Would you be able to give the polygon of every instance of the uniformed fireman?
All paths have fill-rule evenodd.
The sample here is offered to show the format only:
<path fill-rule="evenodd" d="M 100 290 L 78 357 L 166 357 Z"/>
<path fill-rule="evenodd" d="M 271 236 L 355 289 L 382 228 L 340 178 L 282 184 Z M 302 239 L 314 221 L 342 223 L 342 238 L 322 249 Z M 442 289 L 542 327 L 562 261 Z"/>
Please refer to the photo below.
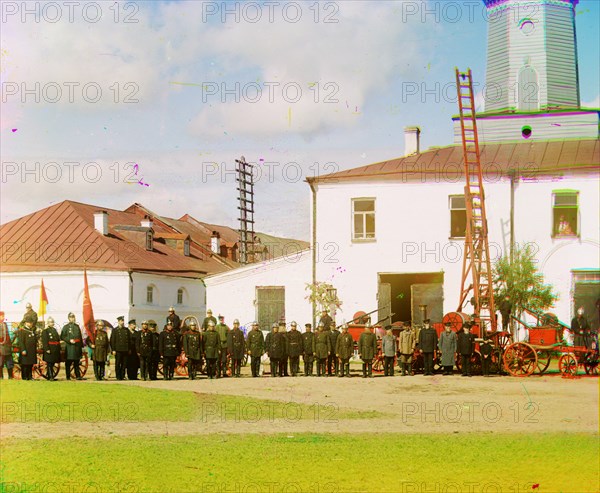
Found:
<path fill-rule="evenodd" d="M 233 320 L 233 329 L 227 333 L 227 349 L 229 356 L 231 359 L 231 373 L 232 377 L 239 378 L 240 376 L 242 360 L 245 353 L 245 342 L 244 335 L 240 328 L 240 323 L 238 319 Z"/>
<path fill-rule="evenodd" d="M 58 365 L 60 362 L 60 353 L 61 349 L 60 342 L 60 337 L 55 327 L 55 322 L 53 318 L 49 316 L 46 327 L 42 332 L 42 339 L 43 359 L 46 364 L 46 379 L 49 381 L 54 381 L 58 372 Z"/>
<path fill-rule="evenodd" d="M 167 322 L 165 329 L 159 336 L 159 343 L 160 353 L 163 359 L 164 380 L 172 380 L 174 377 L 176 359 L 180 352 L 180 343 L 178 334 L 173 330 L 173 326 L 171 322 Z"/>
<path fill-rule="evenodd" d="M 354 341 L 351 334 L 348 331 L 348 325 L 344 324 L 342 327 L 342 332 L 337 339 L 335 351 L 336 357 L 339 358 L 339 377 L 350 377 L 350 364 L 349 362 L 354 353 Z"/>
<path fill-rule="evenodd" d="M 258 377 L 260 374 L 260 366 L 261 358 L 264 352 L 265 343 L 263 334 L 261 330 L 259 330 L 259 326 L 257 322 L 253 322 L 247 337 L 247 349 L 251 359 L 251 369 L 252 377 Z"/>
<path fill-rule="evenodd" d="M 110 351 L 110 347 L 109 338 L 105 328 L 104 322 L 101 319 L 96 322 L 96 329 L 94 337 L 94 341 L 91 346 L 92 350 L 93 350 L 92 355 L 95 379 L 100 381 L 105 379 L 105 367 L 107 358 Z"/>
<path fill-rule="evenodd" d="M 287 333 L 287 339 L 286 341 L 287 345 L 286 352 L 289 358 L 290 364 L 290 369 L 292 377 L 296 377 L 299 373 L 299 362 L 300 356 L 303 352 L 303 345 L 302 334 L 297 329 L 297 323 L 293 320 L 290 325 L 291 329 L 289 333 Z"/>
<path fill-rule="evenodd" d="M 191 321 L 189 325 L 189 330 L 183 335 L 183 349 L 188 360 L 187 364 L 189 380 L 195 380 L 197 373 L 199 370 L 203 352 L 202 343 L 203 338 L 195 321 Z"/>

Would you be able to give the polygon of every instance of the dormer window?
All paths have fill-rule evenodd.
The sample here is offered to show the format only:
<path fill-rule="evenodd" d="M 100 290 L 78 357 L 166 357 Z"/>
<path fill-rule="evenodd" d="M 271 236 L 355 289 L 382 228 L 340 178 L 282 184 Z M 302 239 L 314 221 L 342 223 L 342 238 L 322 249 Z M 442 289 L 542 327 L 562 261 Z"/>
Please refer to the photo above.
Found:
<path fill-rule="evenodd" d="M 148 231 L 146 234 L 146 250 L 151 251 L 153 250 L 153 235 L 152 231 Z"/>
<path fill-rule="evenodd" d="M 184 256 L 190 256 L 190 243 L 189 239 L 185 239 L 187 240 L 184 240 Z"/>

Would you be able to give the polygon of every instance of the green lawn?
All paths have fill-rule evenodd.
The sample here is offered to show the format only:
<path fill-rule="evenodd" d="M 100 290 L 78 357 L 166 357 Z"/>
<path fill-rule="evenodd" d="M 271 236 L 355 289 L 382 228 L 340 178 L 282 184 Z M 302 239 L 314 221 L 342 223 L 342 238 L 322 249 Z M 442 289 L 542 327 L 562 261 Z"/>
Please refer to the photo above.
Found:
<path fill-rule="evenodd" d="M 369 419 L 389 416 L 385 412 L 341 409 L 331 403 L 307 405 L 229 395 L 195 393 L 191 391 L 166 390 L 118 384 L 81 384 L 74 382 L 31 382 L 14 380 L 0 382 L 0 423 L 21 422 L 93 422 L 103 421 L 126 422 L 157 421 L 184 421 L 201 420 L 205 422 L 241 421 L 252 422 L 283 419 L 293 422 L 308 419 L 335 422 L 341 419 Z"/>
<path fill-rule="evenodd" d="M 354 492 L 474 492 L 597 492 L 600 479 L 598 469 L 598 436 L 585 434 L 505 434 L 417 435 L 372 433 L 358 435 L 227 435 L 172 437 L 137 437 L 108 439 L 4 440 L 0 448 L 4 491 L 30 491 L 36 485 L 37 491 L 212 492 L 304 492 L 321 493 Z"/>

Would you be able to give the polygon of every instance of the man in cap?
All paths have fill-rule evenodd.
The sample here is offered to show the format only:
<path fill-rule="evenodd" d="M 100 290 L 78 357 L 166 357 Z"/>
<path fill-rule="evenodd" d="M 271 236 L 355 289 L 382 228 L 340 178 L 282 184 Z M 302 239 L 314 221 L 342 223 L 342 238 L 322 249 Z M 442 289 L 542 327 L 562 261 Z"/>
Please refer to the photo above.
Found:
<path fill-rule="evenodd" d="M 49 382 L 57 379 L 55 377 L 58 372 L 58 365 L 60 362 L 60 352 L 61 348 L 60 343 L 60 337 L 55 327 L 55 322 L 53 318 L 49 317 L 45 327 L 42 332 L 42 341 L 43 359 L 46 364 L 46 378 Z"/>
<path fill-rule="evenodd" d="M 475 335 L 470 332 L 471 326 L 471 322 L 465 322 L 463 326 L 463 331 L 458 333 L 457 344 L 457 350 L 461 357 L 462 376 L 471 377 L 470 361 L 475 349 Z"/>
<path fill-rule="evenodd" d="M 166 318 L 166 323 L 170 322 L 174 325 L 173 326 L 175 332 L 180 333 L 181 325 L 181 320 L 179 316 L 175 313 L 175 309 L 172 305 L 170 308 L 169 306 L 169 314 Z"/>
<path fill-rule="evenodd" d="M 349 362 L 354 353 L 354 341 L 351 334 L 348 331 L 348 325 L 344 324 L 342 327 L 342 332 L 336 341 L 335 353 L 337 358 L 340 360 L 339 372 L 338 377 L 350 377 L 350 366 Z"/>
<path fill-rule="evenodd" d="M 80 327 L 75 321 L 75 315 L 69 312 L 68 317 L 69 322 L 62 328 L 61 335 L 61 340 L 65 342 L 66 346 L 65 353 L 65 371 L 67 380 L 70 380 L 71 374 L 71 367 L 74 367 L 74 372 L 77 380 L 82 380 L 79 366 L 82 355 L 83 339 Z"/>
<path fill-rule="evenodd" d="M 443 375 L 452 375 L 453 368 L 457 349 L 457 335 L 452 330 L 452 322 L 444 322 L 444 330 L 439 337 L 438 348 L 440 353 L 441 365 L 444 370 Z"/>
<path fill-rule="evenodd" d="M 206 316 L 203 321 L 201 327 L 202 331 L 206 331 L 208 328 L 208 324 L 211 320 L 213 322 L 216 327 L 217 322 L 216 318 L 213 315 L 212 309 L 208 309 L 206 313 Z"/>
<path fill-rule="evenodd" d="M 95 379 L 100 381 L 105 379 L 105 368 L 106 360 L 110 351 L 110 344 L 108 335 L 105 329 L 104 321 L 100 320 L 96 320 L 96 330 L 93 343 L 90 345 L 93 351 L 92 355 Z"/>
<path fill-rule="evenodd" d="M 219 359 L 217 366 L 217 378 L 222 378 L 228 377 L 227 372 L 227 343 L 228 335 L 230 328 L 225 324 L 223 315 L 218 315 L 219 322 L 215 325 L 215 330 L 219 335 L 221 346 L 220 348 Z"/>
<path fill-rule="evenodd" d="M 178 334 L 173 330 L 173 326 L 171 322 L 168 322 L 164 331 L 160 333 L 159 340 L 159 345 L 160 353 L 163 359 L 164 380 L 172 380 L 174 377 L 175 366 L 177 357 L 180 353 L 180 343 Z"/>
<path fill-rule="evenodd" d="M 492 357 L 493 350 L 493 346 L 489 338 L 484 338 L 480 344 L 480 350 L 482 366 L 482 373 L 484 377 L 490 377 L 490 369 Z"/>
<path fill-rule="evenodd" d="M 508 294 L 506 294 L 504 298 L 499 305 L 499 310 L 502 316 L 502 331 L 508 331 L 510 320 L 511 314 L 513 310 L 513 305 Z"/>
<path fill-rule="evenodd" d="M 329 331 L 333 322 L 333 320 L 329 314 L 327 309 L 323 309 L 321 313 L 321 316 L 319 322 L 319 326 L 322 322 L 324 329 L 322 330 L 326 331 Z"/>
<path fill-rule="evenodd" d="M 33 380 L 32 371 L 33 365 L 37 363 L 37 339 L 33 327 L 31 319 L 24 320 L 24 326 L 15 332 L 15 336 L 19 353 L 19 362 L 21 369 L 22 380 Z"/>
<path fill-rule="evenodd" d="M 139 357 L 136 348 L 137 344 L 137 340 L 140 331 L 138 331 L 136 325 L 135 321 L 130 321 L 128 329 L 130 334 L 129 341 L 129 349 L 127 359 L 127 378 L 130 380 L 138 380 L 138 372 L 140 365 Z"/>
<path fill-rule="evenodd" d="M 207 365 L 207 375 L 209 379 L 214 379 L 216 376 L 216 366 L 221 346 L 220 336 L 215 330 L 215 324 L 211 319 L 207 323 L 208 330 L 203 334 L 204 338 L 204 348 Z"/>
<path fill-rule="evenodd" d="M 294 321 L 291 322 L 291 331 L 287 335 L 287 345 L 286 352 L 289 356 L 290 362 L 290 368 L 292 377 L 296 377 L 299 372 L 299 362 L 300 356 L 303 352 L 303 343 L 302 334 L 297 329 L 297 323 Z"/>
<path fill-rule="evenodd" d="M 304 376 L 313 376 L 314 356 L 316 351 L 315 340 L 315 335 L 312 331 L 312 325 L 309 323 L 305 323 L 305 333 L 302 334 L 303 355 L 304 371 Z"/>
<path fill-rule="evenodd" d="M 188 360 L 187 364 L 189 380 L 195 380 L 202 358 L 203 347 L 202 346 L 203 338 L 195 321 L 193 319 L 189 325 L 189 330 L 183 334 L 183 349 Z"/>
<path fill-rule="evenodd" d="M 37 313 L 33 310 L 31 303 L 27 302 L 29 303 L 26 303 L 26 311 L 24 314 L 22 321 L 20 325 L 22 325 L 28 320 L 31 322 L 33 331 L 35 332 L 37 328 L 38 317 Z"/>
<path fill-rule="evenodd" d="M 239 378 L 240 376 L 242 360 L 245 353 L 245 342 L 244 335 L 240 328 L 240 324 L 238 319 L 233 320 L 233 329 L 227 333 L 227 350 L 232 363 L 231 373 L 232 377 Z"/>
<path fill-rule="evenodd" d="M 277 377 L 279 368 L 279 363 L 272 354 L 272 349 L 274 337 L 278 330 L 278 324 L 273 323 L 271 328 L 271 332 L 268 333 L 265 340 L 265 346 L 266 352 L 269 358 L 270 364 L 270 369 L 271 377 Z"/>
<path fill-rule="evenodd" d="M 152 347 L 150 354 L 148 371 L 149 379 L 153 381 L 158 379 L 158 368 L 160 360 L 160 341 L 158 332 L 156 324 L 149 324 L 149 330 L 151 335 Z"/>
<path fill-rule="evenodd" d="M 8 328 L 8 326 L 5 321 L 5 315 L 4 311 L 0 311 L 0 379 L 4 379 L 4 366 L 8 367 L 7 368 L 9 380 L 13 378 L 13 371 L 14 366 L 11 337 Z"/>
<path fill-rule="evenodd" d="M 281 357 L 279 360 L 279 373 L 280 377 L 288 376 L 288 365 L 289 355 L 287 351 L 287 340 L 288 334 L 286 330 L 286 324 L 284 320 L 279 320 L 278 334 L 280 334 L 283 341 L 283 352 Z"/>
<path fill-rule="evenodd" d="M 394 361 L 396 354 L 396 339 L 393 334 L 391 324 L 386 327 L 386 334 L 382 337 L 381 349 L 383 354 L 384 360 L 384 376 L 394 376 Z"/>
<path fill-rule="evenodd" d="M 434 355 L 438 342 L 437 333 L 430 325 L 430 319 L 423 320 L 424 327 L 419 333 L 418 345 L 419 351 L 423 354 L 424 364 L 424 375 L 429 376 L 433 375 L 433 365 Z"/>
<path fill-rule="evenodd" d="M 399 341 L 400 361 L 401 375 L 404 376 L 407 374 L 411 377 L 413 375 L 412 368 L 412 360 L 415 348 L 415 334 L 409 325 L 403 325 L 400 329 Z"/>
<path fill-rule="evenodd" d="M 117 380 L 124 380 L 127 366 L 127 358 L 130 348 L 130 332 L 124 325 L 124 317 L 120 315 L 117 319 L 118 323 L 116 327 L 112 330 L 110 338 L 110 346 L 115 357 L 115 375 Z M 135 324 L 135 319 L 131 319 L 128 324 Z"/>
<path fill-rule="evenodd" d="M 257 322 L 253 322 L 250 330 L 247 336 L 247 344 L 248 352 L 251 358 L 251 369 L 252 377 L 258 377 L 260 374 L 260 364 L 261 358 L 264 352 L 265 343 L 263 334 L 261 330 L 259 330 L 259 326 Z"/>
<path fill-rule="evenodd" d="M 572 319 L 571 326 L 571 331 L 574 336 L 573 341 L 575 346 L 586 347 L 591 350 L 591 342 L 592 342 L 590 326 L 588 321 L 584 314 L 584 307 L 580 306 L 577 311 L 577 315 Z"/>
<path fill-rule="evenodd" d="M 335 354 L 335 350 L 337 342 L 340 332 L 336 326 L 332 324 L 328 333 L 330 340 L 332 351 L 328 358 L 327 363 L 327 374 L 330 376 L 337 375 L 339 368 L 338 369 L 339 362 L 338 358 Z"/>
<path fill-rule="evenodd" d="M 150 363 L 153 347 L 153 335 L 150 331 L 148 321 L 144 320 L 142 323 L 142 330 L 138 333 L 135 341 L 136 347 L 136 352 L 138 356 L 140 364 L 140 373 L 142 380 L 147 381 L 150 377 Z"/>
<path fill-rule="evenodd" d="M 330 339 L 328 333 L 324 329 L 324 325 L 320 321 L 318 328 L 318 332 L 315 337 L 315 357 L 317 361 L 317 377 L 327 376 L 326 369 L 327 359 L 331 352 L 332 351 Z"/>
<path fill-rule="evenodd" d="M 364 332 L 359 336 L 358 347 L 359 357 L 363 360 L 362 369 L 363 373 L 362 377 L 364 378 L 368 377 L 373 379 L 372 370 L 372 364 L 377 352 L 377 338 L 375 334 L 371 332 L 371 327 L 368 323 L 365 327 Z"/>

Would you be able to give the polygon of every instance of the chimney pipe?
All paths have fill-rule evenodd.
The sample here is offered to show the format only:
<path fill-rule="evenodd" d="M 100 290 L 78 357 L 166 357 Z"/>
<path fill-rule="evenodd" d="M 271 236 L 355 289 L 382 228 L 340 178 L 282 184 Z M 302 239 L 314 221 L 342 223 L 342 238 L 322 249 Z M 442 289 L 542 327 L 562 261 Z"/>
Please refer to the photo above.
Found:
<path fill-rule="evenodd" d="M 411 127 L 405 127 L 404 131 L 405 143 L 405 156 L 408 156 L 420 153 L 420 137 L 421 129 L 417 126 L 413 126 Z"/>
<path fill-rule="evenodd" d="M 143 218 L 145 219 L 142 219 L 141 224 L 142 227 L 152 228 L 153 227 L 153 223 L 152 219 L 148 216 L 147 215 Z"/>
<path fill-rule="evenodd" d="M 217 231 L 213 231 L 211 237 L 211 250 L 214 254 L 219 255 L 220 255 L 220 235 Z"/>
<path fill-rule="evenodd" d="M 108 234 L 108 215 L 107 211 L 96 211 L 94 214 L 94 226 L 96 230 L 105 236 Z"/>

